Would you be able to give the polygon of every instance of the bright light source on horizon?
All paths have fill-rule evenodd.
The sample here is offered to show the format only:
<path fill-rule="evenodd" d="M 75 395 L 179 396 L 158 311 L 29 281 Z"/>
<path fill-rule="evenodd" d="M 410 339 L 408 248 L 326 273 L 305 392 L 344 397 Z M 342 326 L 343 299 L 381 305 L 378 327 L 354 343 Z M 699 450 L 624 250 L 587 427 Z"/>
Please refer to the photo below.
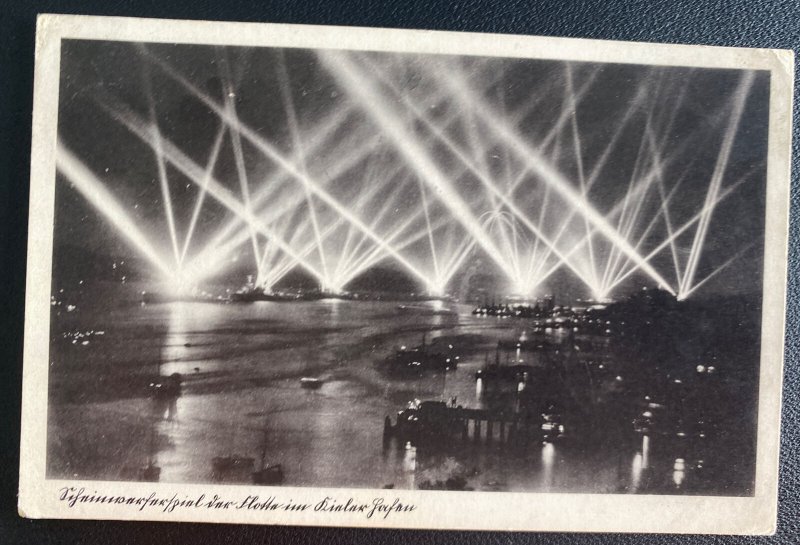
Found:
<path fill-rule="evenodd" d="M 328 107 L 312 113 L 295 68 L 282 51 L 274 54 L 275 96 L 258 96 L 237 78 L 237 67 L 226 51 L 218 51 L 220 90 L 216 93 L 192 80 L 192 74 L 156 55 L 154 46 L 140 46 L 146 114 L 104 90 L 97 91 L 96 103 L 149 149 L 155 165 L 153 179 L 159 184 L 161 232 L 146 233 L 135 221 L 124 198 L 117 195 L 59 140 L 57 167 L 75 187 L 168 282 L 176 293 L 190 291 L 213 276 L 244 267 L 231 261 L 232 255 L 250 255 L 255 287 L 269 291 L 295 269 L 305 270 L 325 293 L 340 293 L 355 279 L 376 267 L 389 265 L 407 272 L 421 291 L 437 298 L 464 287 L 462 275 L 476 265 L 504 277 L 502 284 L 518 297 L 531 298 L 557 273 L 579 279 L 586 297 L 602 302 L 623 291 L 620 285 L 637 274 L 683 301 L 735 262 L 745 251 L 717 261 L 713 270 L 704 258 L 716 208 L 751 175 L 729 181 L 729 163 L 755 75 L 744 71 L 738 85 L 721 104 L 711 146 L 717 159 L 705 182 L 702 200 L 690 208 L 678 187 L 691 172 L 691 144 L 673 142 L 669 134 L 689 83 L 682 83 L 673 101 L 661 105 L 652 100 L 652 81 L 644 78 L 631 86 L 631 99 L 616 115 L 599 150 L 587 151 L 585 103 L 602 81 L 602 72 L 562 62 L 563 85 L 538 88 L 529 99 L 506 104 L 501 73 L 485 69 L 491 59 L 467 61 L 453 58 L 398 57 L 378 64 L 373 53 L 318 51 L 313 55 L 331 88 Z M 156 72 L 190 101 L 211 111 L 213 131 L 204 157 L 198 159 L 191 143 L 178 139 L 151 79 Z M 271 137 L 253 104 L 270 99 L 282 115 L 283 139 Z M 616 157 L 627 154 L 636 160 L 623 179 L 609 173 Z M 194 187 L 191 200 L 175 198 L 176 177 Z M 609 184 L 626 189 L 612 199 L 597 197 Z M 542 128 L 527 132 L 525 119 L 541 119 Z M 406 86 L 408 74 L 424 75 L 419 85 Z M 169 248 L 153 242 L 156 233 L 169 241 Z M 626 150 L 633 133 L 638 149 Z M 682 176 L 675 176 L 676 164 L 684 168 Z"/>

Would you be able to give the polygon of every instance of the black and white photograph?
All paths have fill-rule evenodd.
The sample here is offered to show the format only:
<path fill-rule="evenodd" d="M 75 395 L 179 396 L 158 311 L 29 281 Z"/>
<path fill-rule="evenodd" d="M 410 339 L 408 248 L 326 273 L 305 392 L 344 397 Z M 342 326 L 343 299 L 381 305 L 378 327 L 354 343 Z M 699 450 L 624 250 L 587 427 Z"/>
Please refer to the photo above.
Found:
<path fill-rule="evenodd" d="M 767 300 L 769 242 L 780 257 L 786 234 L 767 232 L 769 173 L 782 182 L 771 138 L 775 72 L 756 66 L 729 67 L 574 59 L 561 55 L 511 56 L 362 47 L 255 45 L 66 37 L 59 42 L 51 160 L 52 223 L 40 227 L 50 241 L 49 306 L 35 327 L 46 329 L 46 405 L 38 415 L 46 431 L 43 479 L 83 483 L 64 487 L 62 496 L 92 503 L 100 482 L 241 487 L 238 502 L 253 510 L 285 489 L 366 489 L 388 493 L 446 491 L 451 502 L 516 494 L 673 496 L 752 498 L 756 495 L 760 421 L 777 427 L 777 414 L 760 415 L 764 372 L 780 375 L 781 361 L 763 359 L 762 335 L 783 323 L 783 291 Z M 346 496 L 324 495 L 322 511 L 346 510 Z"/>

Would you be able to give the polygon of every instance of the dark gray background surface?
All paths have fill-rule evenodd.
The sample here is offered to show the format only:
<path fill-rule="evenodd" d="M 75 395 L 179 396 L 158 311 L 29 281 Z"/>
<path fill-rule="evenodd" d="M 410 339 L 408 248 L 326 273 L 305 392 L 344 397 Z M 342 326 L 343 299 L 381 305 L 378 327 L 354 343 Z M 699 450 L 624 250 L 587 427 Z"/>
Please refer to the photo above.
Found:
<path fill-rule="evenodd" d="M 22 338 L 23 329 L 30 137 L 35 16 L 40 12 L 150 17 L 342 25 L 507 33 L 623 40 L 794 49 L 800 52 L 800 3 L 796 0 L 737 0 L 729 2 L 702 0 L 595 0 L 591 1 L 545 0 L 530 3 L 518 0 L 398 0 L 381 2 L 373 0 L 240 0 L 211 2 L 202 0 L 122 1 L 60 1 L 0 2 L 0 259 L 0 389 L 0 543 L 165 543 L 182 542 L 202 544 L 271 542 L 288 543 L 363 543 L 393 545 L 412 543 L 492 544 L 511 543 L 642 543 L 768 543 L 791 544 L 800 542 L 800 501 L 798 497 L 798 415 L 800 319 L 800 234 L 798 185 L 800 134 L 797 105 L 794 114 L 792 197 L 788 279 L 787 338 L 781 454 L 780 504 L 778 534 L 772 537 L 666 536 L 439 532 L 210 525 L 159 523 L 36 521 L 20 519 L 16 513 Z"/>

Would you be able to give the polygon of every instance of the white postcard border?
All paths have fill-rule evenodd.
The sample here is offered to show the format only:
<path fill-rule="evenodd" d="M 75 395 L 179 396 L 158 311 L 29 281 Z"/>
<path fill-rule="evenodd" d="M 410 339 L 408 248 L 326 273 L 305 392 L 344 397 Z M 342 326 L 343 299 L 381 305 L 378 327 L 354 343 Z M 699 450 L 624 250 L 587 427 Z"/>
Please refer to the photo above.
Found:
<path fill-rule="evenodd" d="M 106 17 L 43 15 L 38 19 L 35 75 L 24 355 L 19 511 L 25 517 L 149 520 L 340 526 L 453 529 L 768 534 L 775 531 L 786 286 L 793 57 L 789 51 L 639 43 L 448 32 L 249 23 L 159 20 Z M 762 333 L 755 496 L 748 497 L 672 496 L 341 489 L 54 480 L 45 478 L 49 350 L 49 327 L 60 50 L 61 38 L 172 43 L 343 49 L 553 59 L 583 61 L 769 70 L 771 75 Z M 248 496 L 315 505 L 326 497 L 372 505 L 379 497 L 388 506 L 395 501 L 416 507 L 411 511 L 379 512 L 368 518 L 364 512 L 288 511 L 226 508 L 180 507 L 165 513 L 157 507 L 136 508 L 116 503 L 70 503 L 59 498 L 69 487 L 91 494 L 131 498 L 151 497 L 210 501 L 214 495 L 243 503 Z"/>

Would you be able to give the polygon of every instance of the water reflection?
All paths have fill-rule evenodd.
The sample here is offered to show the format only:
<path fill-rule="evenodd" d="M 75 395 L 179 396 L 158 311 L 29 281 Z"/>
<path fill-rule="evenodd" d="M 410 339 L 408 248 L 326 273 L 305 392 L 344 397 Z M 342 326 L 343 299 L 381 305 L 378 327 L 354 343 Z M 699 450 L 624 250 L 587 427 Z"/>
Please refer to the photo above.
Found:
<path fill-rule="evenodd" d="M 643 470 L 643 455 L 637 451 L 633 459 L 630 491 L 634 493 L 640 490 Z"/>
<path fill-rule="evenodd" d="M 415 489 L 417 462 L 417 448 L 413 446 L 410 442 L 407 442 L 404 448 L 403 455 L 402 465 L 404 488 L 411 489 Z"/>
<path fill-rule="evenodd" d="M 153 399 L 153 418 L 156 420 L 165 420 L 169 422 L 177 422 L 178 412 L 178 407 L 177 403 L 180 393 L 173 393 L 175 394 L 163 395 L 155 395 Z"/>
<path fill-rule="evenodd" d="M 649 469 L 650 463 L 650 438 L 647 434 L 642 437 L 641 449 L 635 453 L 632 464 L 631 479 L 629 488 L 630 492 L 635 493 L 640 491 L 645 488 L 645 477 Z"/>
<path fill-rule="evenodd" d="M 192 352 L 196 349 L 192 342 L 192 335 L 193 324 L 197 317 L 197 313 L 204 310 L 197 304 L 182 302 L 170 304 L 166 335 L 162 347 L 162 356 L 159 363 L 158 374 L 164 376 L 168 376 L 174 373 L 181 373 L 186 374 L 199 372 L 205 370 L 204 365 L 192 362 Z"/>
<path fill-rule="evenodd" d="M 676 458 L 673 468 L 673 481 L 677 488 L 681 487 L 685 479 L 686 475 L 686 466 L 684 458 Z"/>
<path fill-rule="evenodd" d="M 325 317 L 330 321 L 329 325 L 335 327 L 339 326 L 339 321 L 341 313 L 341 309 L 343 301 L 338 298 L 327 298 L 320 301 L 325 304 L 325 308 L 329 315 Z"/>
<path fill-rule="evenodd" d="M 411 442 L 407 442 L 404 449 L 403 467 L 403 471 L 408 472 L 414 472 L 416 469 L 416 447 L 412 446 Z"/>
<path fill-rule="evenodd" d="M 619 369 L 610 359 L 588 361 L 583 367 L 566 360 L 558 372 L 559 380 L 544 385 L 537 383 L 540 369 L 561 361 L 545 351 L 534 352 L 523 346 L 515 357 L 534 369 L 501 381 L 474 377 L 495 350 L 498 338 L 509 339 L 505 329 L 499 333 L 480 316 L 398 310 L 396 304 L 330 300 L 290 305 L 268 302 L 240 305 L 181 303 L 135 308 L 120 345 L 141 355 L 131 365 L 141 365 L 141 374 L 154 383 L 180 372 L 183 390 L 166 396 L 145 395 L 141 387 L 134 396 L 114 400 L 113 409 L 128 417 L 137 434 L 136 445 L 130 447 L 132 433 L 116 433 L 115 452 L 136 449 L 137 467 L 144 464 L 151 426 L 169 440 L 156 442 L 150 465 L 159 464 L 164 482 L 207 482 L 213 457 L 259 457 L 264 428 L 271 430 L 267 463 L 282 463 L 286 470 L 286 484 L 414 488 L 431 455 L 451 455 L 469 471 L 469 486 L 479 489 L 602 491 L 664 492 L 704 486 L 709 476 L 695 476 L 704 463 L 720 463 L 704 450 L 694 452 L 709 427 L 682 428 L 692 449 L 677 448 L 675 437 L 613 434 L 582 413 L 560 407 L 567 434 L 543 445 L 539 436 L 529 435 L 530 442 L 500 442 L 500 425 L 493 424 L 494 441 L 486 441 L 487 425 L 480 426 L 482 440 L 473 440 L 474 422 L 469 421 L 467 441 L 441 446 L 441 454 L 423 444 L 420 451 L 404 442 L 381 440 L 386 415 L 394 417 L 409 399 L 436 400 L 473 409 L 503 411 L 506 416 L 528 412 L 538 417 L 529 400 L 540 390 L 551 391 L 554 399 L 568 399 L 571 392 L 589 398 L 588 376 L 594 396 L 612 406 Z M 451 341 L 462 358 L 456 370 L 388 379 L 377 366 L 394 343 L 417 343 L 427 331 L 428 343 L 443 347 Z M 98 419 L 97 432 L 110 437 L 120 425 L 115 412 L 113 417 Z M 89 432 L 72 427 L 67 417 L 57 416 L 59 430 L 81 439 Z M 320 390 L 301 390 L 300 378 L 324 376 L 325 384 Z M 507 353 L 513 357 L 526 333 L 518 329 L 510 336 Z M 618 411 L 600 414 L 596 422 L 620 421 L 620 428 L 631 428 Z M 86 404 L 94 416 L 107 409 L 103 404 Z M 657 409 L 642 406 L 640 415 L 656 418 Z M 622 370 L 623 387 L 632 384 L 631 374 Z M 118 461 L 111 459 L 91 463 L 112 467 Z M 430 302 L 431 311 L 444 308 L 442 301 Z M 452 476 L 441 471 L 435 479 L 445 481 Z M 96 470 L 87 463 L 82 476 Z M 92 357 L 85 349 L 79 357 Z"/>
<path fill-rule="evenodd" d="M 552 488 L 554 475 L 553 476 L 554 471 L 553 470 L 555 461 L 556 449 L 555 444 L 548 442 L 543 445 L 541 453 L 542 465 L 542 487 L 543 491 L 548 491 Z"/>

